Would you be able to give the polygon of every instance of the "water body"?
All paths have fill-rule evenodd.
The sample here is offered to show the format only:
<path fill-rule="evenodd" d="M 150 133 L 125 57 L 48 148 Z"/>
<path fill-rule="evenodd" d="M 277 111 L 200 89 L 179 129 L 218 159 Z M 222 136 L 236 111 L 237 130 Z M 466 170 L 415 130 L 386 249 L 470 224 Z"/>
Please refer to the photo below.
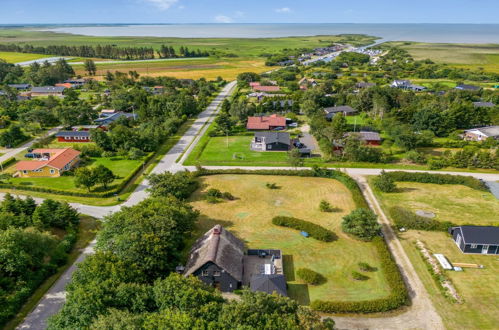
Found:
<path fill-rule="evenodd" d="M 465 43 L 499 43 L 499 24 L 352 24 L 341 24 L 336 24 L 169 24 L 147 25 L 93 25 L 36 27 L 31 29 L 92 36 L 126 36 L 196 38 L 258 38 L 325 35 L 348 34 L 366 34 L 380 37 L 384 41 L 409 41 L 432 42 Z"/>

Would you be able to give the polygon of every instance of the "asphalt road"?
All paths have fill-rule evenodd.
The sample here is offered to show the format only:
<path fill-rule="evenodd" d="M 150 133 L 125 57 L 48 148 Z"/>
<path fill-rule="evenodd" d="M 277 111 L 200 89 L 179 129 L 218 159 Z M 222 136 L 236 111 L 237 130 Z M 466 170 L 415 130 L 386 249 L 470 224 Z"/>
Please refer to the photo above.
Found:
<path fill-rule="evenodd" d="M 442 328 L 440 319 L 429 299 L 425 289 L 415 272 L 404 251 L 393 233 L 386 232 L 387 237 L 391 237 L 388 244 L 402 271 L 411 290 L 412 306 L 404 313 L 393 317 L 381 318 L 351 317 L 338 317 L 338 323 L 342 328 L 357 329 L 412 329 L 416 328 L 437 329 Z M 223 100 L 233 92 L 235 85 L 235 81 L 226 86 L 210 105 L 198 117 L 191 127 L 172 149 L 166 154 L 153 170 L 152 173 L 175 172 L 185 170 L 195 170 L 195 167 L 183 166 L 183 163 L 208 127 Z M 94 241 L 80 256 L 76 262 L 72 265 L 45 295 L 34 310 L 28 315 L 18 329 L 45 329 L 47 320 L 59 310 L 65 301 L 65 288 L 77 268 L 77 264 L 82 261 L 93 252 Z M 71 204 L 81 213 L 90 215 L 101 219 L 107 215 L 118 210 L 123 206 L 132 206 L 147 198 L 148 181 L 144 180 L 124 203 L 118 206 L 104 207 L 86 205 L 75 203 Z M 378 175 L 383 169 L 346 168 L 341 170 L 357 179 L 373 209 L 379 214 L 384 227 L 388 227 L 388 220 L 382 211 L 365 181 L 365 175 Z M 462 172 L 437 172 L 439 173 L 470 176 L 487 181 L 499 181 L 499 174 L 472 173 Z M 239 167 L 247 170 L 274 169 L 295 169 L 290 167 Z M 238 167 L 220 166 L 207 166 L 206 169 L 233 169 Z M 413 172 L 427 172 L 425 171 L 409 171 Z M 43 199 L 34 199 L 38 202 Z M 180 158 L 179 163 L 175 161 Z"/>

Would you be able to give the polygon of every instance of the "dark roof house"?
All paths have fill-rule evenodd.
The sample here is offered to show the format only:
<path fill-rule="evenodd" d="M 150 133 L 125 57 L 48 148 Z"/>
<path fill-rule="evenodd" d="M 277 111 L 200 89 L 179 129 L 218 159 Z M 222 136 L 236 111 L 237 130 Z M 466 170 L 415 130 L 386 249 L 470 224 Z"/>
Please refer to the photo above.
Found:
<path fill-rule="evenodd" d="M 256 132 L 250 146 L 251 150 L 258 151 L 289 151 L 291 144 L 290 134 L 286 132 Z"/>
<path fill-rule="evenodd" d="M 459 90 L 474 91 L 478 91 L 482 88 L 478 86 L 463 84 L 461 84 L 455 87 L 455 89 Z"/>
<path fill-rule="evenodd" d="M 190 252 L 190 256 L 184 271 L 185 276 L 193 275 L 197 277 L 206 284 L 219 288 L 222 292 L 231 292 L 239 288 L 242 282 L 243 276 L 243 267 L 244 243 L 220 225 L 216 225 L 210 230 L 194 244 Z"/>
<path fill-rule="evenodd" d="M 287 296 L 286 279 L 283 274 L 255 274 L 251 276 L 250 287 L 251 291 L 258 291 L 265 292 L 269 294 L 277 293 L 282 296 Z"/>
<path fill-rule="evenodd" d="M 64 91 L 67 88 L 63 86 L 45 86 L 43 87 L 33 87 L 30 92 L 32 97 L 33 96 L 47 96 L 51 95 L 56 96 L 62 96 Z"/>
<path fill-rule="evenodd" d="M 114 112 L 116 113 L 104 114 L 101 113 L 101 117 L 95 120 L 94 121 L 95 124 L 102 125 L 108 125 L 114 122 L 123 117 L 127 118 L 136 119 L 137 119 L 137 115 L 132 113 L 118 112 Z"/>
<path fill-rule="evenodd" d="M 467 140 L 477 141 L 481 141 L 485 140 L 489 138 L 499 139 L 499 126 L 489 126 L 487 127 L 482 127 L 470 129 L 465 131 L 464 134 L 464 139 Z"/>
<path fill-rule="evenodd" d="M 499 227 L 489 226 L 460 226 L 450 228 L 449 232 L 456 244 L 463 253 L 472 254 L 499 255 Z"/>
<path fill-rule="evenodd" d="M 15 89 L 20 90 L 29 90 L 32 86 L 29 84 L 9 84 L 8 86 Z"/>
<path fill-rule="evenodd" d="M 324 111 L 326 115 L 326 119 L 330 120 L 335 114 L 340 113 L 341 113 L 346 116 L 355 114 L 358 111 L 349 106 L 337 106 L 333 107 L 329 107 L 324 109 Z"/>
<path fill-rule="evenodd" d="M 90 133 L 87 129 L 87 131 L 60 131 L 55 135 L 57 138 L 59 142 L 89 142 L 90 140 Z"/>

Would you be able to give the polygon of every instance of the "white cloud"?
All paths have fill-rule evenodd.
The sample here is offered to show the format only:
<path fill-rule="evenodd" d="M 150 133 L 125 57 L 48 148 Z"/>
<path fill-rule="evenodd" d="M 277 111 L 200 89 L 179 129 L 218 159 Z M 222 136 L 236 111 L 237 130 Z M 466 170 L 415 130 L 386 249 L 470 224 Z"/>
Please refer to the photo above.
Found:
<path fill-rule="evenodd" d="M 179 1 L 177 0 L 143 0 L 146 2 L 156 7 L 160 10 L 167 10 L 173 5 Z"/>
<path fill-rule="evenodd" d="M 275 10 L 278 13 L 290 13 L 291 11 L 292 10 L 288 7 L 282 7 L 284 8 L 279 8 Z"/>
<path fill-rule="evenodd" d="M 230 17 L 223 15 L 219 15 L 215 17 L 214 20 L 219 23 L 232 23 L 233 21 L 234 20 Z"/>

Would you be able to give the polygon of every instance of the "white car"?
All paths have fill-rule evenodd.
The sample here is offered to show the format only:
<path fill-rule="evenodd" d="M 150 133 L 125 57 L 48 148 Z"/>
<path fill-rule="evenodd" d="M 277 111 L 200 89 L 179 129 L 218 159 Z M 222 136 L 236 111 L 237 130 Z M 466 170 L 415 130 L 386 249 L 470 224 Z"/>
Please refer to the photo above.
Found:
<path fill-rule="evenodd" d="M 294 128 L 298 127 L 298 123 L 295 122 L 290 124 L 289 123 L 288 127 L 293 127 Z"/>

